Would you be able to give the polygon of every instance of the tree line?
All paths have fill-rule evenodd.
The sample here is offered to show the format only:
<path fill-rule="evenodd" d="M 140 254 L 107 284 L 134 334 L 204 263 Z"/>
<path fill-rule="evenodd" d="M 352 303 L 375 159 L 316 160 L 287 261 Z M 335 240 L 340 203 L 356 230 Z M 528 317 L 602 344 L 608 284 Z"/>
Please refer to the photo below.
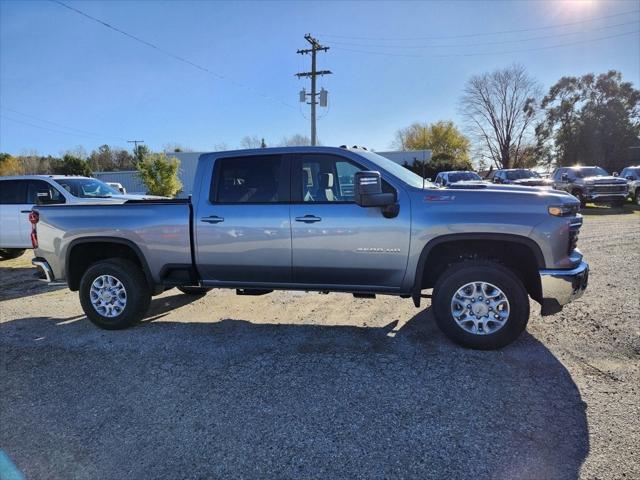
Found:
<path fill-rule="evenodd" d="M 406 167 L 430 177 L 443 170 L 503 168 L 527 168 L 543 165 L 567 166 L 577 164 L 596 164 L 610 171 L 618 171 L 633 162 L 640 162 L 640 91 L 630 82 L 623 80 L 621 73 L 613 70 L 598 75 L 591 73 L 578 77 L 571 76 L 563 77 L 544 94 L 540 85 L 520 64 L 473 76 L 467 81 L 459 101 L 459 110 L 464 123 L 458 128 L 452 121 L 439 121 L 432 123 L 416 122 L 397 131 L 391 146 L 404 150 L 428 149 L 432 151 L 431 161 L 423 166 L 419 161 Z M 125 149 L 103 145 L 87 155 L 80 149 L 66 153 L 60 158 L 35 154 L 15 156 L 0 153 L 0 175 L 57 173 L 89 175 L 101 171 L 136 170 L 151 153 L 145 145 L 139 145 L 131 153 Z M 311 145 L 309 137 L 297 133 L 276 142 L 275 146 Z M 241 139 L 239 148 L 264 148 L 269 146 L 263 137 L 251 135 Z M 175 143 L 165 147 L 176 152 L 190 150 Z M 216 150 L 228 149 L 225 144 L 218 144 Z"/>

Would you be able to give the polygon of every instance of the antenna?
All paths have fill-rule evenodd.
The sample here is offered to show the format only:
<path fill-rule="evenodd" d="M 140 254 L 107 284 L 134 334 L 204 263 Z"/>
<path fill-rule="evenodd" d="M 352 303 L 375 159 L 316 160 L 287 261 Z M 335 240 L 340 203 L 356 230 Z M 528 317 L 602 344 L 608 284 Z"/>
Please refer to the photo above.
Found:
<path fill-rule="evenodd" d="M 425 143 L 423 147 L 423 153 L 422 170 L 423 186 L 422 188 L 424 191 L 425 187 L 425 183 L 426 155 L 426 135 L 427 131 L 426 130 L 426 126 L 423 126 L 423 132 Z"/>
<path fill-rule="evenodd" d="M 423 187 L 423 191 L 425 188 L 425 179 L 426 157 L 426 153 L 424 149 L 423 148 L 423 154 L 422 169 Z"/>

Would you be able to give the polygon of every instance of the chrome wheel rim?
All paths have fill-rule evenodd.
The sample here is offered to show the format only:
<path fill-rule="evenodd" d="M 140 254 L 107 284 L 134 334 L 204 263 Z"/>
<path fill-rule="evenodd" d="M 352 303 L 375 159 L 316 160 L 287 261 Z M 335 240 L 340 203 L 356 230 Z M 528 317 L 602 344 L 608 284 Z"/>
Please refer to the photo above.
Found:
<path fill-rule="evenodd" d="M 451 301 L 451 314 L 458 326 L 467 332 L 476 335 L 489 335 L 495 333 L 506 325 L 510 312 L 510 305 L 507 297 L 501 289 L 488 282 L 475 281 L 466 284 L 457 290 Z"/>
<path fill-rule="evenodd" d="M 117 278 L 110 275 L 101 275 L 94 280 L 90 289 L 90 300 L 96 312 L 105 317 L 113 318 L 119 316 L 125 309 L 127 302 L 127 295 L 125 287 Z"/>

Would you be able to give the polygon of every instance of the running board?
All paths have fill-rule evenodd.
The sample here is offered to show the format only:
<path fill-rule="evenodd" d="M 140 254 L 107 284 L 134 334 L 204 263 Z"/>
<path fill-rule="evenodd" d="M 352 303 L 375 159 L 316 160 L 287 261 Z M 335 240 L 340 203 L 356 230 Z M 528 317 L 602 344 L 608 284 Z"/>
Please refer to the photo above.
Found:
<path fill-rule="evenodd" d="M 238 295 L 249 296 L 258 296 L 268 294 L 273 292 L 273 290 L 263 289 L 236 289 L 236 294 Z"/>
<path fill-rule="evenodd" d="M 353 297 L 356 298 L 371 299 L 375 299 L 376 297 L 376 295 L 375 294 L 367 293 L 353 293 Z"/>

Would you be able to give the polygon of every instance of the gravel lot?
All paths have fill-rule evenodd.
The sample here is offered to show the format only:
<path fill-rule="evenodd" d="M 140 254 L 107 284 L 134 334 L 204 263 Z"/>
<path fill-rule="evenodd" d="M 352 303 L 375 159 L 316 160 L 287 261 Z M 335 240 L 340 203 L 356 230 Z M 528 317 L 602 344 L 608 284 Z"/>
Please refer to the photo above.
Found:
<path fill-rule="evenodd" d="M 593 269 L 586 295 L 554 317 L 541 318 L 534 302 L 529 329 L 517 342 L 499 352 L 466 351 L 452 344 L 436 329 L 430 310 L 417 311 L 410 300 L 380 297 L 376 300 L 353 299 L 349 295 L 281 292 L 259 297 L 239 297 L 225 290 L 194 300 L 173 289 L 154 299 L 147 321 L 131 330 L 112 332 L 98 330 L 84 318 L 75 292 L 40 284 L 31 278 L 30 255 L 0 263 L 0 353 L 1 357 L 0 446 L 29 479 L 260 478 L 616 478 L 640 478 L 640 211 L 627 204 L 624 211 L 588 207 L 579 245 Z"/>

